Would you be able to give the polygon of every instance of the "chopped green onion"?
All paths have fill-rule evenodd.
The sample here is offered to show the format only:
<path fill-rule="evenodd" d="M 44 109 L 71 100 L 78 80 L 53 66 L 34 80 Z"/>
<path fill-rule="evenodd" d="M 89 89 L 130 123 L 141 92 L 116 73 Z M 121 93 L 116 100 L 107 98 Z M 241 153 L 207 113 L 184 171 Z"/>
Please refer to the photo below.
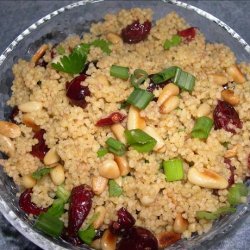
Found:
<path fill-rule="evenodd" d="M 65 189 L 63 185 L 61 185 L 57 187 L 56 196 L 61 199 L 66 203 L 68 200 L 70 196 L 70 192 L 69 192 Z"/>
<path fill-rule="evenodd" d="M 52 168 L 42 168 L 40 169 L 35 171 L 32 175 L 33 178 L 37 180 L 39 180 L 44 176 L 50 173 L 51 169 Z"/>
<path fill-rule="evenodd" d="M 191 133 L 191 135 L 193 138 L 197 138 L 204 139 L 208 138 L 210 132 L 213 126 L 213 120 L 205 116 L 201 117 L 199 117 L 195 122 L 195 124 Z"/>
<path fill-rule="evenodd" d="M 214 220 L 218 218 L 218 215 L 212 212 L 202 211 L 197 211 L 196 214 L 196 218 L 201 219 L 210 220 Z"/>
<path fill-rule="evenodd" d="M 116 155 L 120 156 L 124 155 L 124 154 L 126 150 L 126 146 L 124 144 L 117 140 L 111 137 L 107 139 L 106 143 L 108 146 L 108 151 L 115 154 Z"/>
<path fill-rule="evenodd" d="M 132 130 L 125 130 L 125 132 L 124 132 L 128 145 L 132 146 L 133 148 L 139 152 L 148 152 L 152 151 L 156 144 L 157 143 L 155 139 L 143 131 L 139 129 L 134 129 Z"/>
<path fill-rule="evenodd" d="M 177 67 L 176 72 L 173 82 L 182 89 L 187 91 L 192 92 L 194 88 L 195 84 L 195 77 L 193 75 L 181 70 L 182 69 L 178 68 Z"/>
<path fill-rule="evenodd" d="M 238 183 L 229 188 L 228 198 L 228 202 L 233 206 L 237 205 L 241 203 L 242 203 L 242 197 L 246 197 L 248 193 L 248 188 L 242 183 Z"/>
<path fill-rule="evenodd" d="M 64 223 L 57 217 L 54 216 L 49 213 L 42 213 L 38 218 L 36 222 L 35 223 L 35 227 L 40 230 L 44 232 L 44 233 L 53 237 L 58 237 L 60 236 L 62 232 L 64 227 Z"/>
<path fill-rule="evenodd" d="M 57 53 L 60 55 L 61 55 L 65 54 L 65 50 L 62 46 L 58 46 L 56 49 Z"/>
<path fill-rule="evenodd" d="M 152 77 L 152 81 L 156 84 L 159 84 L 164 82 L 170 79 L 175 77 L 177 69 L 179 69 L 178 67 L 174 66 L 173 65 L 172 67 L 165 69 L 162 71 L 158 73 L 153 75 Z"/>
<path fill-rule="evenodd" d="M 78 235 L 80 239 L 84 242 L 89 245 L 91 244 L 96 234 L 96 232 L 93 226 L 92 225 L 87 228 L 88 229 L 83 230 L 79 230 Z"/>
<path fill-rule="evenodd" d="M 172 160 L 164 161 L 163 162 L 163 167 L 167 182 L 168 181 L 175 181 L 182 180 L 184 176 L 183 163 L 181 159 L 170 159 Z"/>
<path fill-rule="evenodd" d="M 152 93 L 142 89 L 137 88 L 133 90 L 133 91 L 129 96 L 127 100 L 127 104 L 128 103 L 140 109 L 145 109 L 152 100 L 153 100 L 154 96 Z"/>
<path fill-rule="evenodd" d="M 141 69 L 137 69 L 133 72 L 135 73 L 130 76 L 130 81 L 133 87 L 134 86 L 135 88 L 139 88 L 139 85 L 143 83 L 147 78 L 148 76 L 147 72 Z"/>
<path fill-rule="evenodd" d="M 119 186 L 115 180 L 109 180 L 108 184 L 109 186 L 109 196 L 112 197 L 118 197 L 122 195 L 123 191 L 121 187 Z"/>
<path fill-rule="evenodd" d="M 64 212 L 64 207 L 65 203 L 63 199 L 59 198 L 58 198 L 56 199 L 55 199 L 51 207 L 47 210 L 46 214 L 49 214 L 54 217 L 60 218 Z"/>
<path fill-rule="evenodd" d="M 182 40 L 180 36 L 178 35 L 173 35 L 171 39 L 172 40 L 166 40 L 164 43 L 164 49 L 167 50 L 174 46 L 176 46 L 180 44 Z"/>
<path fill-rule="evenodd" d="M 106 148 L 101 148 L 97 151 L 97 155 L 99 159 L 100 158 L 104 156 L 108 153 L 108 149 Z"/>
<path fill-rule="evenodd" d="M 218 208 L 216 212 L 219 216 L 227 214 L 236 212 L 236 208 L 225 206 L 223 207 Z"/>
<path fill-rule="evenodd" d="M 129 77 L 129 68 L 127 67 L 120 66 L 116 65 L 112 65 L 110 69 L 110 74 L 111 76 L 125 80 L 127 80 Z"/>
<path fill-rule="evenodd" d="M 120 109 L 125 109 L 129 104 L 125 101 L 123 101 L 120 105 Z"/>

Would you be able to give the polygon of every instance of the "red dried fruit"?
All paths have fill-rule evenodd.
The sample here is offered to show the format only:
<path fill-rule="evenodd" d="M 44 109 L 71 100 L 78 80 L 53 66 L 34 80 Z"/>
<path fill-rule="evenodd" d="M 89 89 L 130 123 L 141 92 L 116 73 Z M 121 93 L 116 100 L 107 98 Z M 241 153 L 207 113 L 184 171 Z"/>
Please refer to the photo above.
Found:
<path fill-rule="evenodd" d="M 250 171 L 250 153 L 248 156 L 248 168 Z"/>
<path fill-rule="evenodd" d="M 61 236 L 62 238 L 63 239 L 68 242 L 75 246 L 79 246 L 83 244 L 79 237 L 76 235 L 77 236 L 72 236 L 68 235 L 67 230 L 68 229 L 64 229 L 64 230 Z"/>
<path fill-rule="evenodd" d="M 196 29 L 195 27 L 191 27 L 186 29 L 185 29 L 177 32 L 178 35 L 185 39 L 185 41 L 189 42 L 195 38 L 196 34 Z"/>
<path fill-rule="evenodd" d="M 19 205 L 20 207 L 25 213 L 30 214 L 37 215 L 37 216 L 41 214 L 42 212 L 46 212 L 47 209 L 37 207 L 31 200 L 32 189 L 26 189 L 20 196 L 19 201 Z"/>
<path fill-rule="evenodd" d="M 128 235 L 120 240 L 119 244 L 118 242 L 117 250 L 156 250 L 158 249 L 158 245 L 157 240 L 153 234 L 148 230 L 144 228 L 140 227 L 132 227 L 130 230 Z"/>
<path fill-rule="evenodd" d="M 134 218 L 126 209 L 122 207 L 122 208 L 119 209 L 117 213 L 118 217 L 118 220 L 116 221 L 111 222 L 109 226 L 109 230 L 112 231 L 110 232 L 116 235 L 126 235 L 131 228 L 132 228 L 135 223 L 135 219 Z"/>
<path fill-rule="evenodd" d="M 153 74 L 149 75 L 148 77 L 150 80 L 149 86 L 147 87 L 147 91 L 152 92 L 156 89 L 164 88 L 167 84 L 172 82 L 171 79 L 159 84 L 155 84 L 152 79 L 152 77 L 155 75 Z"/>
<path fill-rule="evenodd" d="M 46 132 L 44 129 L 41 129 L 34 134 L 33 138 L 38 140 L 38 143 L 32 146 L 32 151 L 30 153 L 34 156 L 41 160 L 43 160 L 45 155 L 49 150 L 49 149 L 45 143 L 44 137 L 43 137 Z"/>
<path fill-rule="evenodd" d="M 224 162 L 227 166 L 227 167 L 230 171 L 230 175 L 228 179 L 229 187 L 233 185 L 235 183 L 234 176 L 234 172 L 235 168 L 233 165 L 232 167 L 231 160 L 227 158 L 224 158 Z"/>
<path fill-rule="evenodd" d="M 68 215 L 69 213 L 69 219 L 68 224 L 67 233 L 69 237 L 73 237 L 76 236 L 79 229 L 89 213 L 90 210 L 92 206 L 92 199 L 94 195 L 91 189 L 88 185 L 79 185 L 81 186 L 74 187 L 71 192 L 70 202 L 69 206 L 69 210 Z"/>
<path fill-rule="evenodd" d="M 227 103 L 227 102 L 219 100 L 217 105 L 213 113 L 213 117 L 215 126 L 215 130 L 223 128 L 225 130 L 232 133 L 236 133 L 235 128 L 242 128 L 242 123 L 237 112 L 234 108 L 234 107 Z"/>
<path fill-rule="evenodd" d="M 40 58 L 36 64 L 36 66 L 39 66 L 45 68 L 47 67 L 48 63 L 46 62 L 45 61 L 42 57 L 41 60 Z"/>
<path fill-rule="evenodd" d="M 134 21 L 134 22 L 123 29 L 122 28 L 121 36 L 123 40 L 123 42 L 131 44 L 136 43 L 137 43 L 146 39 L 151 29 L 151 23 L 150 21 L 146 21 L 142 24 L 140 24 L 138 20 L 136 21 Z"/>
<path fill-rule="evenodd" d="M 108 116 L 97 121 L 98 122 L 94 125 L 101 127 L 108 126 L 110 126 L 114 124 L 122 122 L 125 118 L 126 116 L 119 112 L 114 112 Z"/>
<path fill-rule="evenodd" d="M 10 114 L 9 119 L 10 121 L 17 124 L 17 123 L 14 118 L 18 115 L 19 111 L 18 107 L 16 106 L 14 106 Z"/>
<path fill-rule="evenodd" d="M 74 78 L 71 82 L 67 82 L 66 85 L 66 96 L 68 97 L 71 104 L 79 107 L 84 108 L 87 106 L 87 103 L 85 99 L 86 96 L 90 96 L 90 92 L 88 87 L 86 86 L 82 86 L 81 83 L 82 82 L 86 79 L 87 76 L 83 74 Z"/>

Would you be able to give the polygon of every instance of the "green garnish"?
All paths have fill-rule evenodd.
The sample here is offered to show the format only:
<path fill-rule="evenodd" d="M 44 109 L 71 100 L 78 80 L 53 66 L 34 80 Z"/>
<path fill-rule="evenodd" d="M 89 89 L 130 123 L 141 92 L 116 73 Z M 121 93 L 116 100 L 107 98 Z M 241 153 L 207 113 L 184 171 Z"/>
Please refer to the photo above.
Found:
<path fill-rule="evenodd" d="M 75 52 L 79 54 L 83 55 L 83 56 L 88 54 L 90 49 L 90 44 L 84 43 L 82 43 L 78 45 L 74 48 L 73 52 Z"/>
<path fill-rule="evenodd" d="M 222 147 L 226 147 L 224 148 L 228 149 L 229 142 L 224 142 L 220 144 L 224 146 Z"/>
<path fill-rule="evenodd" d="M 129 68 L 127 67 L 120 66 L 116 65 L 112 65 L 110 69 L 110 74 L 111 76 L 125 80 L 127 80 L 129 77 Z"/>
<path fill-rule="evenodd" d="M 126 150 L 126 146 L 124 144 L 117 140 L 111 137 L 107 139 L 106 143 L 108 147 L 108 151 L 116 155 L 120 156 L 124 155 L 124 154 Z"/>
<path fill-rule="evenodd" d="M 123 101 L 120 105 L 120 109 L 125 109 L 129 104 L 125 101 Z"/>
<path fill-rule="evenodd" d="M 191 74 L 188 73 L 184 71 L 179 68 L 177 68 L 176 71 L 175 78 L 174 76 L 173 82 L 182 89 L 186 91 L 192 92 L 194 88 L 195 84 L 195 77 Z"/>
<path fill-rule="evenodd" d="M 148 152 L 152 151 L 156 144 L 157 143 L 155 139 L 143 131 L 139 129 L 135 129 L 131 130 L 125 130 L 125 135 L 128 145 L 132 146 L 133 148 L 139 152 Z"/>
<path fill-rule="evenodd" d="M 65 54 L 65 50 L 61 45 L 57 47 L 56 50 L 59 55 L 64 55 Z"/>
<path fill-rule="evenodd" d="M 54 217 L 60 218 L 64 212 L 64 207 L 65 203 L 63 199 L 59 198 L 58 198 L 56 199 L 55 199 L 51 207 L 47 210 L 46 214 L 48 214 Z"/>
<path fill-rule="evenodd" d="M 201 117 L 199 117 L 195 122 L 195 124 L 191 133 L 192 138 L 194 138 L 207 139 L 212 128 L 214 123 L 213 124 L 213 120 L 205 116 Z"/>
<path fill-rule="evenodd" d="M 141 69 L 136 69 L 132 75 L 130 77 L 130 81 L 133 87 L 134 86 L 135 88 L 139 88 L 139 85 L 143 83 L 145 83 L 143 82 L 147 79 L 148 75 L 147 72 Z"/>
<path fill-rule="evenodd" d="M 91 224 L 87 229 L 83 230 L 79 230 L 78 235 L 81 240 L 85 243 L 89 245 L 91 244 L 96 234 L 96 232 L 93 226 Z"/>
<path fill-rule="evenodd" d="M 36 170 L 32 175 L 32 176 L 34 179 L 39 180 L 44 176 L 50 173 L 51 169 L 52 168 L 43 168 Z"/>
<path fill-rule="evenodd" d="M 121 187 L 117 184 L 115 180 L 109 180 L 108 184 L 109 186 L 109 196 L 112 197 L 120 197 L 118 196 L 122 195 L 123 191 Z"/>
<path fill-rule="evenodd" d="M 242 198 L 247 196 L 248 192 L 248 189 L 246 185 L 242 183 L 238 183 L 229 188 L 228 197 L 228 202 L 233 206 L 237 205 L 241 203 L 243 203 L 242 200 Z"/>
<path fill-rule="evenodd" d="M 201 211 L 197 211 L 196 214 L 196 218 L 201 219 L 209 220 L 213 220 L 217 219 L 221 216 L 227 214 L 236 212 L 236 209 L 231 207 L 226 206 L 218 208 L 215 212 Z"/>
<path fill-rule="evenodd" d="M 181 159 L 170 159 L 172 160 L 164 161 L 163 162 L 163 167 L 166 178 L 166 180 L 172 182 L 170 181 L 175 181 L 182 180 L 184 176 L 183 163 Z"/>
<path fill-rule="evenodd" d="M 70 196 L 70 192 L 69 192 L 65 189 L 63 185 L 61 185 L 57 187 L 56 196 L 61 199 L 66 203 L 68 200 Z"/>
<path fill-rule="evenodd" d="M 111 53 L 111 49 L 108 47 L 112 44 L 111 43 L 103 39 L 97 39 L 95 40 L 89 44 L 95 47 L 99 47 L 103 52 L 109 55 Z"/>
<path fill-rule="evenodd" d="M 170 40 L 166 40 L 164 43 L 164 49 L 167 50 L 171 48 L 172 47 L 176 46 L 180 44 L 182 40 L 180 36 L 178 35 L 173 35 L 171 39 Z"/>
<path fill-rule="evenodd" d="M 153 75 L 152 80 L 155 84 L 159 84 L 171 79 L 175 77 L 176 71 L 178 67 L 174 66 L 171 67 L 166 69 L 165 69 L 160 72 Z"/>
<path fill-rule="evenodd" d="M 104 156 L 108 153 L 108 149 L 106 148 L 101 148 L 97 151 L 97 155 L 99 159 L 100 158 Z"/>

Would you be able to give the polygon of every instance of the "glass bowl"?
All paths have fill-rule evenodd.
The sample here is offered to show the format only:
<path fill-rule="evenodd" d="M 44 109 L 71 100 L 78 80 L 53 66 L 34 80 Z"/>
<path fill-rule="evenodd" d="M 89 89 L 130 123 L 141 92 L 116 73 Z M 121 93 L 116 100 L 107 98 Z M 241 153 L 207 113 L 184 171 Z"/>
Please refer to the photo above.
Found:
<path fill-rule="evenodd" d="M 6 49 L 0 57 L 0 120 L 6 120 L 11 110 L 5 105 L 11 93 L 11 85 L 13 78 L 11 69 L 13 65 L 20 58 L 29 59 L 40 45 L 48 42 L 57 43 L 63 40 L 70 34 L 81 34 L 89 29 L 90 23 L 98 21 L 96 17 L 98 12 L 98 17 L 103 17 L 106 13 L 119 11 L 119 9 L 137 7 L 147 8 L 152 8 L 157 19 L 162 17 L 171 11 L 175 11 L 184 18 L 192 26 L 199 27 L 200 31 L 205 34 L 207 41 L 211 42 L 224 43 L 233 50 L 237 57 L 238 61 L 243 61 L 250 62 L 249 58 L 250 46 L 233 30 L 227 25 L 215 17 L 208 13 L 188 4 L 173 0 L 157 1 L 114 1 L 92 0 L 84 0 L 68 5 L 57 10 L 40 19 L 19 35 Z M 16 197 L 17 188 L 11 179 L 4 173 L 2 168 L 0 168 L 0 211 L 9 222 L 21 233 L 37 245 L 46 250 L 67 249 L 79 249 L 78 247 L 73 247 L 66 242 L 48 237 L 32 228 L 32 221 L 18 208 L 18 200 Z M 181 240 L 167 249 L 200 249 L 212 244 L 213 240 L 223 237 L 238 221 L 242 220 L 247 213 L 249 208 L 249 196 L 247 204 L 243 204 L 238 207 L 236 214 L 225 216 L 220 220 L 215 222 L 213 228 L 207 233 L 200 236 L 197 235 L 188 240 Z M 86 246 L 80 249 L 90 249 Z"/>

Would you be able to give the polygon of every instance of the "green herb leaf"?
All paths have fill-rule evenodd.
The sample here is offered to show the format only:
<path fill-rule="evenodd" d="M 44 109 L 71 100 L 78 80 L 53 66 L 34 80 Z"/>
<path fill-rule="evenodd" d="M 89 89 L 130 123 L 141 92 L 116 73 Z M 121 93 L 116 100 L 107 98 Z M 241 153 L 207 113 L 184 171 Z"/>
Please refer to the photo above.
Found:
<path fill-rule="evenodd" d="M 32 176 L 34 179 L 39 180 L 44 176 L 50 173 L 51 169 L 52 168 L 42 168 L 38 170 L 33 173 Z"/>
<path fill-rule="evenodd" d="M 83 56 L 87 55 L 89 52 L 90 48 L 90 44 L 84 43 L 82 43 L 78 45 L 74 48 L 73 52 L 80 54 Z"/>
<path fill-rule="evenodd" d="M 109 55 L 111 53 L 111 49 L 108 47 L 112 44 L 111 43 L 103 39 L 98 39 L 94 40 L 91 44 L 92 45 L 95 47 L 99 47 L 103 52 Z"/>
<path fill-rule="evenodd" d="M 61 45 L 57 47 L 56 50 L 59 55 L 64 55 L 65 54 L 65 50 Z"/>
<path fill-rule="evenodd" d="M 104 156 L 108 153 L 108 149 L 106 148 L 101 148 L 97 151 L 97 155 L 99 159 L 100 158 Z"/>
<path fill-rule="evenodd" d="M 164 44 L 164 49 L 167 50 L 171 48 L 172 47 L 176 46 L 180 44 L 182 40 L 180 36 L 178 35 L 173 35 L 171 39 L 170 40 L 166 40 Z"/>
<path fill-rule="evenodd" d="M 109 186 L 109 196 L 112 197 L 118 197 L 122 195 L 123 191 L 121 187 L 117 184 L 115 180 L 109 180 L 108 184 Z"/>
<path fill-rule="evenodd" d="M 96 232 L 93 226 L 92 225 L 90 226 L 86 229 L 84 230 L 80 230 L 78 233 L 79 238 L 84 242 L 89 245 L 91 244 L 96 234 Z"/>

